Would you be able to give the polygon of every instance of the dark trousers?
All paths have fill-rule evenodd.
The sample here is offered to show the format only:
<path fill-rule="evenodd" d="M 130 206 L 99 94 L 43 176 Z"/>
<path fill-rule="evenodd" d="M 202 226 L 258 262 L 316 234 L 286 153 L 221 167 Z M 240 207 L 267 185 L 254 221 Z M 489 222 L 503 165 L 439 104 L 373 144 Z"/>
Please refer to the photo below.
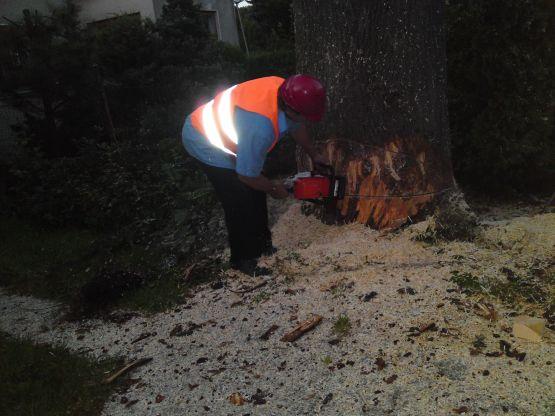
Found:
<path fill-rule="evenodd" d="M 201 163 L 202 168 L 215 190 L 216 194 L 224 209 L 226 223 L 231 254 L 230 262 L 237 265 L 240 261 L 259 257 L 267 248 L 271 247 L 271 233 L 268 227 L 268 219 L 266 197 L 266 193 L 252 189 L 239 180 L 235 171 L 231 169 L 214 167 Z"/>

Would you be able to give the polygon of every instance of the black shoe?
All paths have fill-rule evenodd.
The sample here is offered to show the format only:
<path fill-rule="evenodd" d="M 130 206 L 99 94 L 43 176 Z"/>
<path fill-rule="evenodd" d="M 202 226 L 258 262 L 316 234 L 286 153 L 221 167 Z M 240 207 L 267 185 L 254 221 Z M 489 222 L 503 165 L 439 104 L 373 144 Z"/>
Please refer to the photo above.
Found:
<path fill-rule="evenodd" d="M 257 266 L 257 259 L 249 259 L 245 260 L 241 260 L 237 262 L 231 262 L 231 268 L 239 271 L 247 275 L 255 277 L 256 276 L 260 276 L 271 275 L 272 271 L 269 268 Z"/>
<path fill-rule="evenodd" d="M 262 251 L 262 255 L 269 256 L 273 255 L 274 254 L 278 251 L 278 249 L 272 245 L 270 245 L 265 247 L 263 253 Z"/>

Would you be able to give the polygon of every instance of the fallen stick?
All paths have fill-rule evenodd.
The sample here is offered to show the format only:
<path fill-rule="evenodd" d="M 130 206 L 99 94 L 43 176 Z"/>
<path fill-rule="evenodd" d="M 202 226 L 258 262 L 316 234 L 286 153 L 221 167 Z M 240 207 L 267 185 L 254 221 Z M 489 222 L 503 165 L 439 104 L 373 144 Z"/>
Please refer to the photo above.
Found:
<path fill-rule="evenodd" d="M 131 341 L 131 344 L 133 344 L 145 339 L 151 336 L 155 335 L 155 333 L 145 332 L 146 333 L 141 333 L 138 338 L 134 339 L 136 340 Z"/>
<path fill-rule="evenodd" d="M 110 384 L 119 377 L 124 374 L 130 371 L 151 361 L 152 361 L 152 357 L 147 357 L 149 358 L 144 358 L 138 359 L 129 363 L 104 380 L 102 384 Z"/>
<path fill-rule="evenodd" d="M 183 276 L 182 280 L 185 281 L 187 281 L 189 278 L 194 268 L 196 267 L 197 263 L 194 263 L 188 267 L 187 268 L 184 273 Z"/>
<path fill-rule="evenodd" d="M 279 326 L 274 324 L 261 335 L 260 338 L 262 340 L 268 340 L 271 335 L 279 328 Z"/>
<path fill-rule="evenodd" d="M 247 288 L 243 290 L 236 290 L 238 291 L 229 288 L 228 290 L 234 293 L 241 294 L 251 292 L 267 284 L 267 281 L 263 281 L 251 287 Z"/>
<path fill-rule="evenodd" d="M 282 337 L 280 341 L 288 342 L 292 342 L 296 340 L 301 337 L 301 336 L 315 327 L 320 323 L 323 318 L 319 315 L 314 315 L 313 317 L 303 322 L 293 330 Z"/>

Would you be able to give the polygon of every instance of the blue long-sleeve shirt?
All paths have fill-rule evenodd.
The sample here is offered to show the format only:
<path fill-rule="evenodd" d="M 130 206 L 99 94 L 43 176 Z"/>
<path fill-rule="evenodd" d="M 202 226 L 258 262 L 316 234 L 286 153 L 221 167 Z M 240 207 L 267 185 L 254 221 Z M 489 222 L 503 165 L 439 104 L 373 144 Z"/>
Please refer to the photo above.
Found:
<path fill-rule="evenodd" d="M 186 120 L 182 132 L 182 143 L 189 154 L 203 163 L 213 166 L 222 168 L 233 169 L 242 176 L 255 177 L 259 176 L 263 168 L 268 150 L 274 141 L 274 131 L 272 123 L 268 118 L 257 113 L 247 111 L 237 107 L 234 112 L 234 121 L 238 139 L 237 158 L 214 146 L 197 130 L 193 126 L 189 116 Z M 278 114 L 278 124 L 280 138 L 287 133 L 295 130 L 299 125 L 286 117 L 285 113 L 280 110 Z"/>

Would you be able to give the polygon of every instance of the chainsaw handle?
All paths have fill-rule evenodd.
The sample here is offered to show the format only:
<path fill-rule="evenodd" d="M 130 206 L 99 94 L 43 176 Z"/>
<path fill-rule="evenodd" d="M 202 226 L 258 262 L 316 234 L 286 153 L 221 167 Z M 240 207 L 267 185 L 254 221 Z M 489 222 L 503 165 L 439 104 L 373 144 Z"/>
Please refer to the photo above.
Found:
<path fill-rule="evenodd" d="M 314 172 L 319 173 L 326 175 L 333 176 L 334 174 L 334 170 L 332 165 L 321 163 L 317 163 L 315 162 L 313 163 L 314 167 Z"/>

